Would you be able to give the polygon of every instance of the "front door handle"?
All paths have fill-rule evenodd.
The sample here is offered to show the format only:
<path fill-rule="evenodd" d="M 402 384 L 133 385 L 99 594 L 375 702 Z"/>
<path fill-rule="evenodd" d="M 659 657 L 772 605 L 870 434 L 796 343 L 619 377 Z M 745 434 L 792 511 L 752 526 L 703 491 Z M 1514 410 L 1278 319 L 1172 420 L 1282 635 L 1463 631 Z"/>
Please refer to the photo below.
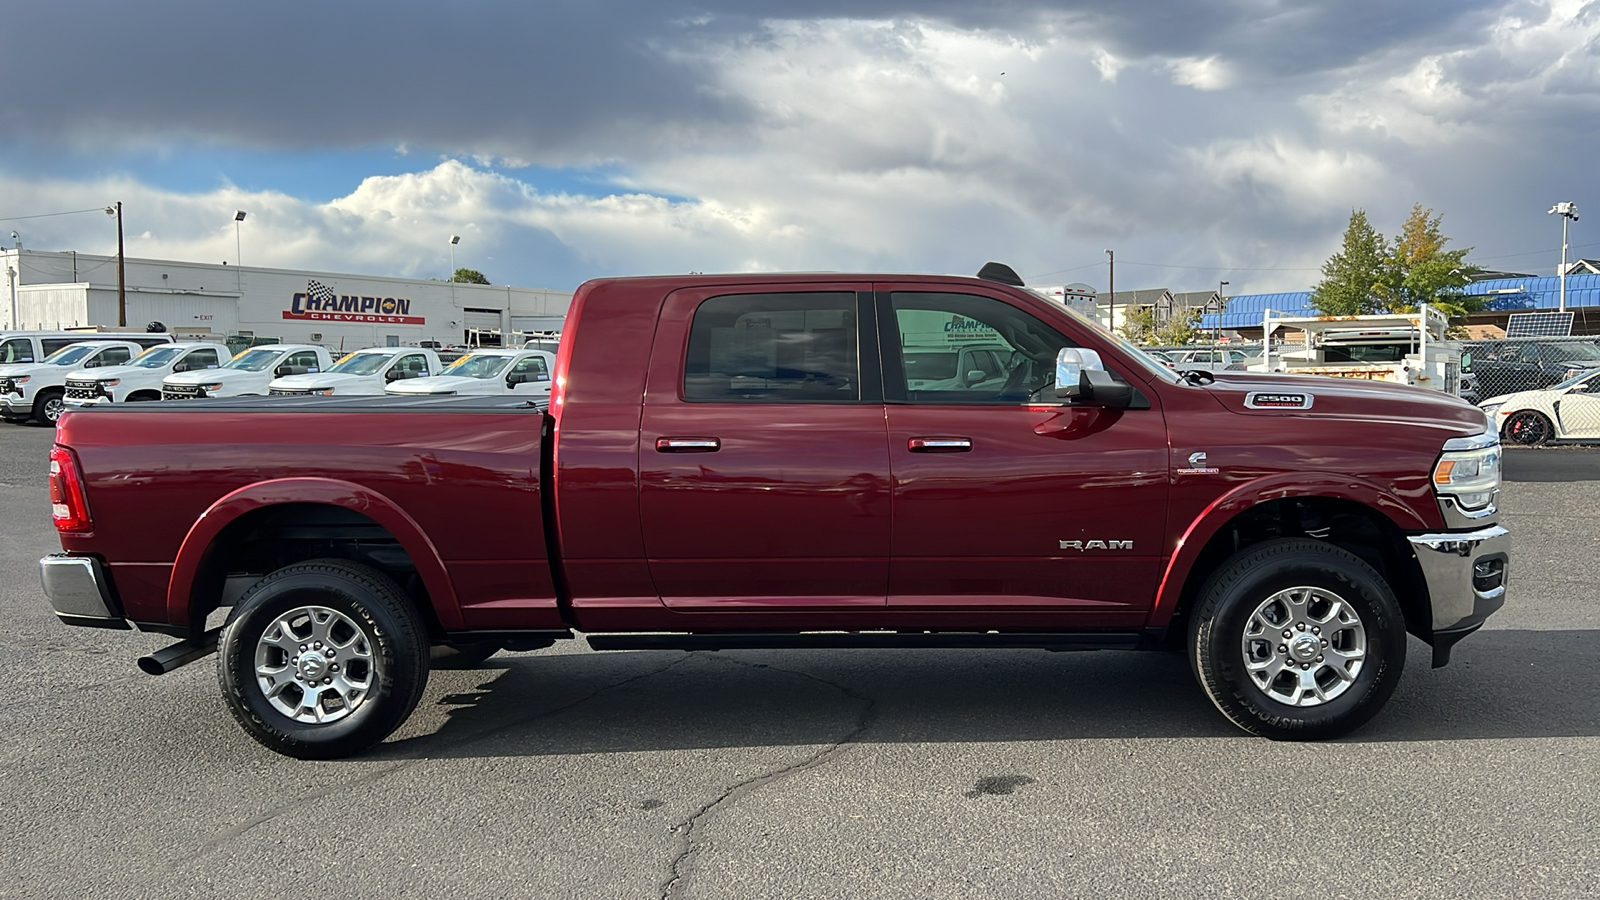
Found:
<path fill-rule="evenodd" d="M 908 448 L 911 452 L 930 453 L 966 452 L 972 451 L 972 439 L 963 437 L 920 437 L 908 439 Z"/>
<path fill-rule="evenodd" d="M 674 453 L 715 452 L 720 449 L 720 439 L 713 437 L 663 437 L 657 439 L 655 444 L 657 452 Z"/>

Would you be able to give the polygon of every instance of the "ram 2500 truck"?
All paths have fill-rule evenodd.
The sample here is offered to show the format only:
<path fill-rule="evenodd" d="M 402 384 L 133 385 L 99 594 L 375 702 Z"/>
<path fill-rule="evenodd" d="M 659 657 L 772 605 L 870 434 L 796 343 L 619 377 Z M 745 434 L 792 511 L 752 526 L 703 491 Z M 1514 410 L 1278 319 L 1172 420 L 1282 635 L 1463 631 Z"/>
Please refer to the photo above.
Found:
<path fill-rule="evenodd" d="M 1431 645 L 1434 666 L 1504 602 L 1510 537 L 1497 522 L 1500 444 L 1481 412 L 1441 392 L 1343 379 L 1227 372 L 1177 374 L 1060 306 L 1026 292 L 1009 269 L 991 264 L 988 278 L 837 274 L 656 277 L 589 281 L 574 294 L 548 411 L 517 397 L 294 397 L 107 406 L 65 413 L 51 457 L 50 493 L 63 552 L 41 560 L 44 593 L 65 623 L 164 632 L 182 640 L 139 663 L 157 674 L 217 651 L 224 698 L 245 731 L 272 750 L 304 758 L 349 755 L 385 738 L 418 703 L 435 649 L 466 658 L 584 636 L 592 649 L 920 647 L 1182 650 L 1220 712 L 1248 731 L 1276 739 L 1332 738 L 1369 721 L 1394 690 L 1407 657 L 1407 632 Z M 940 337 L 1004 350 L 1004 378 L 911 383 L 903 347 L 927 348 Z"/>

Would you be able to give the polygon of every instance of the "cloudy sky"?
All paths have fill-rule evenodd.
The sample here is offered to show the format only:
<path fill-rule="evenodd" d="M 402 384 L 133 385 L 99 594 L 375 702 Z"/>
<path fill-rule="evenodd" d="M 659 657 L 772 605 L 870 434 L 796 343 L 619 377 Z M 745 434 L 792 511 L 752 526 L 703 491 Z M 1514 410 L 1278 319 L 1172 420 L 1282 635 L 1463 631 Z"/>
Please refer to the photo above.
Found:
<path fill-rule="evenodd" d="M 1600 256 L 1600 0 L 1000 0 L 986 4 L 948 0 L 665 0 L 217 3 L 212 0 L 54 0 L 12 5 L 0 25 L 0 225 L 33 249 L 115 252 L 115 229 L 101 212 L 51 215 L 123 201 L 130 256 L 237 262 L 233 210 L 250 212 L 240 232 L 243 264 L 420 277 L 446 276 L 451 232 L 463 235 L 455 260 L 503 284 L 570 289 L 591 276 L 697 271 L 802 270 L 973 272 L 987 259 L 1006 261 L 1032 284 L 1106 283 L 1105 247 L 1116 249 L 1118 288 L 1213 289 L 1226 278 L 1228 294 L 1309 288 L 1356 206 L 1392 234 L 1415 201 L 1442 213 L 1444 231 L 1482 267 L 1553 274 L 1561 236 L 1551 203 L 1572 199 L 1586 215 L 1572 230 L 1573 255 Z"/>

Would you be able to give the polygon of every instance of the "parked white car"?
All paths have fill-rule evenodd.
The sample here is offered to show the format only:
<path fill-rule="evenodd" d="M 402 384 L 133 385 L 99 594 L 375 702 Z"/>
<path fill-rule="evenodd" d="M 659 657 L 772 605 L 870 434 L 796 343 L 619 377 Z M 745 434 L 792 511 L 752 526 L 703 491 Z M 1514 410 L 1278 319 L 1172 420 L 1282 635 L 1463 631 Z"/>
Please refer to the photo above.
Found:
<path fill-rule="evenodd" d="M 366 395 L 383 394 L 386 387 L 394 382 L 426 377 L 439 374 L 441 368 L 436 351 L 425 348 L 370 348 L 349 353 L 326 371 L 306 374 L 289 375 L 274 379 L 269 385 L 268 394 L 277 396 L 336 395 Z"/>
<path fill-rule="evenodd" d="M 1507 444 L 1540 445 L 1555 440 L 1600 439 L 1600 368 L 1587 368 L 1549 388 L 1523 392 L 1497 397 L 1479 404 Z"/>
<path fill-rule="evenodd" d="M 99 369 L 112 366 L 121 366 L 145 350 L 143 346 L 130 340 L 86 341 L 64 347 L 38 363 L 23 363 L 0 366 L 0 413 L 7 421 L 20 422 L 32 419 L 40 424 L 54 425 L 64 409 L 65 382 L 68 374 L 81 369 Z"/>
<path fill-rule="evenodd" d="M 167 400 L 262 395 L 267 394 L 270 382 L 275 378 L 299 372 L 317 372 L 331 367 L 331 356 L 325 348 L 313 345 L 275 344 L 251 348 L 241 352 L 214 370 L 190 371 L 172 374 L 162 381 L 162 397 Z"/>
<path fill-rule="evenodd" d="M 66 375 L 64 403 L 71 408 L 121 402 L 153 401 L 162 399 L 162 382 L 170 375 L 183 372 L 217 370 L 230 356 L 227 346 L 215 343 L 187 343 L 163 344 L 148 349 L 125 365 L 72 371 Z"/>
<path fill-rule="evenodd" d="M 478 350 L 458 360 L 439 375 L 396 382 L 386 388 L 387 393 L 406 396 L 429 395 L 527 395 L 530 399 L 547 401 L 551 391 L 554 354 L 546 350 L 505 349 L 501 350 Z"/>

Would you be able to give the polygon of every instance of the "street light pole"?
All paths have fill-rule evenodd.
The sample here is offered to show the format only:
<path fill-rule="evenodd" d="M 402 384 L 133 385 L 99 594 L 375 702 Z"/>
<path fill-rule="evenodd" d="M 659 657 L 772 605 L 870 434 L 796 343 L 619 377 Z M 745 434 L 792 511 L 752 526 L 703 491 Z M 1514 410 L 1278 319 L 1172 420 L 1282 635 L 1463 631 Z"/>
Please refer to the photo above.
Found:
<path fill-rule="evenodd" d="M 1558 271 L 1560 289 L 1559 298 L 1559 312 L 1565 312 L 1568 236 L 1568 223 L 1577 221 L 1579 217 L 1575 203 L 1570 201 L 1565 201 L 1554 204 L 1546 214 L 1557 214 L 1561 216 L 1563 229 L 1560 267 Z"/>
<path fill-rule="evenodd" d="M 1108 329 L 1114 336 L 1115 316 L 1115 308 L 1114 265 L 1114 249 L 1104 249 L 1108 257 Z"/>
<path fill-rule="evenodd" d="M 449 278 L 451 285 L 451 296 L 452 304 L 454 304 L 456 299 L 455 291 L 456 273 L 456 269 L 454 261 L 454 250 L 460 239 L 460 235 L 451 235 L 449 240 L 450 252 L 450 273 Z"/>
<path fill-rule="evenodd" d="M 1218 293 L 1218 308 L 1215 314 L 1217 316 L 1214 326 L 1214 344 L 1220 344 L 1220 316 L 1225 308 L 1225 304 L 1223 294 L 1223 287 L 1229 285 L 1230 281 L 1220 279 Z"/>
<path fill-rule="evenodd" d="M 124 236 L 123 230 L 122 209 L 122 203 L 118 199 L 113 207 L 109 206 L 105 208 L 106 215 L 115 215 L 117 221 L 118 249 L 118 327 L 127 327 L 126 308 Z"/>
<path fill-rule="evenodd" d="M 242 272 L 238 267 L 242 265 L 242 254 L 240 232 L 240 225 L 247 215 L 246 211 L 240 210 L 236 210 L 234 217 L 236 229 L 236 282 L 238 291 L 242 294 Z"/>

